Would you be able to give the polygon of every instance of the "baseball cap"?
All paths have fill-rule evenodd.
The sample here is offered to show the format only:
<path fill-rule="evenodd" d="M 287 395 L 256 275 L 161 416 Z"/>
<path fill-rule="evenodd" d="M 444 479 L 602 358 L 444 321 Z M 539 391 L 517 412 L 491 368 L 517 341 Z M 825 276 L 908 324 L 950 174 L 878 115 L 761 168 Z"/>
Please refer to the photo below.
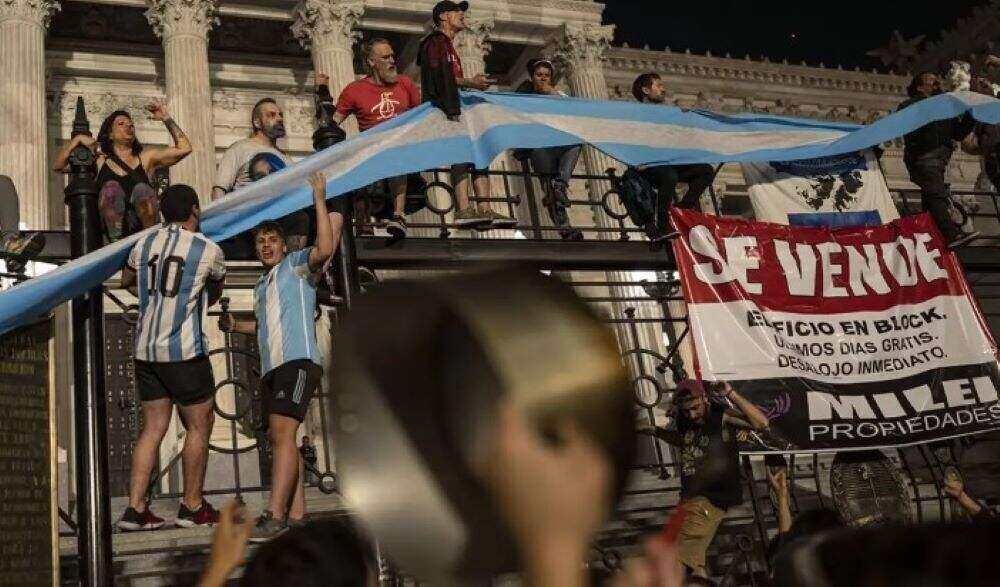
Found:
<path fill-rule="evenodd" d="M 683 401 L 695 397 L 702 397 L 706 395 L 705 387 L 703 382 L 699 380 L 689 379 L 685 379 L 678 383 L 677 385 L 675 398 L 679 401 Z"/>
<path fill-rule="evenodd" d="M 533 58 L 528 61 L 526 67 L 529 74 L 532 74 L 536 68 L 540 65 L 545 65 L 555 74 L 555 68 L 554 64 L 550 59 L 544 58 Z"/>
<path fill-rule="evenodd" d="M 439 23 L 442 14 L 448 12 L 459 11 L 466 12 L 469 7 L 469 2 L 465 1 L 459 2 L 454 2 L 450 0 L 443 0 L 435 5 L 433 9 L 433 19 L 435 23 Z"/>

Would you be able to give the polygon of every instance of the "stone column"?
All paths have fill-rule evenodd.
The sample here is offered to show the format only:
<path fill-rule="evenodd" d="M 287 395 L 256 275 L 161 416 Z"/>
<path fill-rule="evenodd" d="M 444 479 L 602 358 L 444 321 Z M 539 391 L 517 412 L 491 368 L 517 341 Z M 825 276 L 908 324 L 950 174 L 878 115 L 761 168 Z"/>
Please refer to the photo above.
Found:
<path fill-rule="evenodd" d="M 48 169 L 46 126 L 45 59 L 44 37 L 50 18 L 60 5 L 54 0 L 0 0 L 0 99 L 0 172 L 11 177 L 19 193 L 21 221 L 30 229 L 44 229 L 50 227 L 49 214 Z M 54 194 L 60 201 L 62 194 Z"/>
<path fill-rule="evenodd" d="M 610 25 L 564 25 L 550 41 L 546 51 L 559 61 L 567 75 L 570 88 L 574 96 L 598 100 L 608 100 L 609 96 L 603 66 L 603 56 L 613 37 L 614 27 Z M 667 352 L 661 323 L 637 323 L 638 346 L 666 356 Z M 589 146 L 584 149 L 584 161 L 587 173 L 593 175 L 604 175 L 607 169 L 623 167 L 617 161 Z M 616 302 L 611 304 L 612 315 L 617 318 L 627 318 L 626 308 L 634 308 L 636 319 L 662 318 L 657 304 Z M 633 354 L 626 359 L 631 375 L 637 378 L 643 375 L 657 377 L 656 367 L 659 362 L 648 355 Z M 599 206 L 604 194 L 612 188 L 609 181 L 589 180 L 588 185 L 590 200 Z M 607 292 L 613 297 L 643 297 L 645 292 L 638 282 L 636 286 L 611 286 Z M 618 325 L 616 332 L 622 352 L 628 352 L 634 344 L 628 325 Z M 606 228 L 618 226 L 602 209 L 595 206 L 593 221 L 599 227 Z M 606 276 L 608 281 L 617 282 L 636 281 L 630 273 L 608 272 Z M 617 239 L 617 233 L 602 233 L 602 239 Z"/>
<path fill-rule="evenodd" d="M 207 34 L 216 22 L 216 0 L 147 0 L 148 9 L 145 15 L 156 33 L 163 41 L 166 91 L 170 113 L 191 140 L 193 151 L 185 160 L 170 169 L 171 182 L 187 184 L 195 188 L 203 204 L 210 202 L 216 171 L 213 112 L 207 49 L 208 45 Z"/>
<path fill-rule="evenodd" d="M 360 38 L 360 33 L 354 30 L 364 13 L 365 3 L 359 0 L 304 0 L 295 7 L 293 15 L 294 21 L 291 28 L 294 35 L 306 49 L 310 49 L 314 70 L 329 76 L 331 93 L 335 100 L 343 88 L 355 80 L 353 44 Z M 356 119 L 352 118 L 343 125 L 345 131 L 350 135 L 356 134 L 358 130 Z"/>

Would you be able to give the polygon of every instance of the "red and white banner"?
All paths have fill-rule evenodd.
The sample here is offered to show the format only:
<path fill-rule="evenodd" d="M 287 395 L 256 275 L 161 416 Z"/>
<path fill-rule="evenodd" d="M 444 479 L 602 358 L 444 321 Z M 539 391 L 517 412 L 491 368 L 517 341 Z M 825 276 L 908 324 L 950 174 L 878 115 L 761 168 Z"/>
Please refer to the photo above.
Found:
<path fill-rule="evenodd" d="M 902 445 L 999 428 L 997 348 L 956 259 L 927 215 L 903 218 L 884 226 L 842 229 L 805 228 L 727 219 L 676 209 L 671 214 L 682 236 L 674 241 L 674 250 L 681 275 L 700 378 L 730 381 L 768 413 L 781 448 L 788 450 L 820 450 Z"/>

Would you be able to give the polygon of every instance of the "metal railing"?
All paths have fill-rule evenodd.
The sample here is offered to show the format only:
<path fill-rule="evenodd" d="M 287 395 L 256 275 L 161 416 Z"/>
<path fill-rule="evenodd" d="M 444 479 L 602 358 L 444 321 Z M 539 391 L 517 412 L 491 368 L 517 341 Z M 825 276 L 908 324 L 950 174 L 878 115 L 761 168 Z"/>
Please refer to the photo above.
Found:
<path fill-rule="evenodd" d="M 665 252 L 643 272 L 611 271 L 595 263 L 589 269 L 559 274 L 605 317 L 605 321 L 618 332 L 622 359 L 632 376 L 637 420 L 655 422 L 669 406 L 675 384 L 686 376 L 684 357 L 690 335 L 678 279 L 670 269 L 669 254 Z M 224 459 L 234 483 L 205 491 L 210 495 L 243 495 L 267 490 L 268 443 L 261 431 L 258 353 L 253 336 L 225 335 L 222 345 L 210 351 L 212 357 L 222 357 L 226 370 L 218 377 L 217 392 L 232 394 L 232 409 L 216 407 L 216 414 L 223 422 L 229 437 L 210 446 L 212 453 Z M 680 490 L 677 460 L 672 448 L 649 436 L 636 438 L 640 448 L 631 483 L 611 522 L 595 543 L 594 562 L 614 567 L 644 533 L 656 530 L 677 505 Z M 743 470 L 748 507 L 732 510 L 710 557 L 712 571 L 727 584 L 753 584 L 767 568 L 766 547 L 776 528 L 775 512 L 760 462 L 744 457 Z M 558 270 L 566 247 L 556 237 L 560 227 L 553 226 L 542 214 L 540 193 L 545 191 L 547 177 L 521 170 L 489 171 L 496 192 L 488 198 L 470 198 L 507 207 L 503 212 L 521 219 L 516 229 L 524 239 L 549 243 L 549 262 L 540 264 Z M 940 489 L 945 467 L 961 465 L 961 448 L 969 441 L 951 441 L 890 452 L 906 482 L 915 517 L 919 521 L 950 517 L 950 506 Z M 793 513 L 832 505 L 829 489 L 830 461 L 815 454 L 792 454 L 788 460 Z M 457 227 L 447 219 L 455 206 L 454 189 L 443 179 L 446 169 L 428 173 L 430 180 L 423 196 L 428 205 L 410 225 L 411 239 L 454 240 Z M 589 240 L 642 242 L 643 230 L 632 225 L 615 191 L 606 189 L 599 200 L 571 198 L 567 207 L 604 215 L 611 220 L 603 226 L 577 225 Z M 336 492 L 336 473 L 329 446 L 317 446 L 315 465 L 307 479 L 314 490 L 327 494 Z M 108 397 L 109 410 L 123 412 L 128 434 L 134 442 L 142 421 L 134 388 L 130 396 Z M 961 192 L 956 195 L 973 197 L 980 205 L 966 210 L 973 222 L 1000 221 L 997 193 Z M 155 473 L 150 487 L 152 499 L 180 497 L 181 493 L 162 482 L 177 470 L 176 457 Z M 105 297 L 121 311 L 107 317 L 107 331 L 113 322 L 134 323 L 135 308 L 111 288 L 106 288 Z M 315 406 L 315 438 L 325 438 L 333 416 L 327 412 L 328 389 L 319 389 Z M 405 277 L 413 267 L 385 262 L 371 273 L 378 279 Z M 902 211 L 914 210 L 914 191 L 897 190 Z M 477 233 L 478 240 L 511 240 L 512 232 Z M 610 175 L 574 175 L 574 182 L 610 182 Z M 331 325 L 337 321 L 339 308 L 323 308 Z M 247 468 L 255 466 L 258 483 L 245 483 Z M 720 209 L 720 199 L 733 196 L 709 192 L 714 209 Z M 73 518 L 60 510 L 61 517 L 75 531 Z M 983 242 L 998 243 L 996 236 L 988 235 Z M 982 283 L 1000 285 L 995 277 Z"/>

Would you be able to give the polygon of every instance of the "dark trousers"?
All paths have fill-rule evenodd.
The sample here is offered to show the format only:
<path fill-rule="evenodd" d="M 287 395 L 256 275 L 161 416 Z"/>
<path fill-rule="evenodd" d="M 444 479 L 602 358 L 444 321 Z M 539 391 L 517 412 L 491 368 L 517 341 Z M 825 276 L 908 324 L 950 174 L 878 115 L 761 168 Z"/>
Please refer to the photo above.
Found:
<path fill-rule="evenodd" d="M 546 208 L 555 226 L 560 227 L 570 226 L 566 206 L 561 200 L 568 198 L 568 189 L 570 180 L 579 158 L 581 151 L 580 145 L 530 150 L 529 157 L 533 171 L 542 174 L 556 175 L 557 177 L 542 181 L 543 185 L 548 184 L 548 196 L 545 201 Z"/>
<path fill-rule="evenodd" d="M 952 149 L 938 149 L 918 156 L 904 155 L 904 162 L 908 171 L 911 181 L 919 186 L 921 190 L 921 201 L 923 210 L 929 213 L 942 233 L 946 240 L 953 240 L 961 231 L 959 226 L 954 220 L 952 214 L 952 203 L 949 187 L 945 180 L 946 169 L 952 154 Z"/>
<path fill-rule="evenodd" d="M 687 209 L 698 209 L 700 197 L 711 184 L 715 176 L 715 169 L 709 164 L 692 164 L 690 165 L 660 166 L 647 168 L 640 173 L 657 189 L 657 202 L 656 219 L 657 227 L 662 228 L 667 226 L 669 208 L 673 205 Z M 675 204 L 677 193 L 677 185 L 681 182 L 687 183 L 689 188 L 683 199 Z"/>

